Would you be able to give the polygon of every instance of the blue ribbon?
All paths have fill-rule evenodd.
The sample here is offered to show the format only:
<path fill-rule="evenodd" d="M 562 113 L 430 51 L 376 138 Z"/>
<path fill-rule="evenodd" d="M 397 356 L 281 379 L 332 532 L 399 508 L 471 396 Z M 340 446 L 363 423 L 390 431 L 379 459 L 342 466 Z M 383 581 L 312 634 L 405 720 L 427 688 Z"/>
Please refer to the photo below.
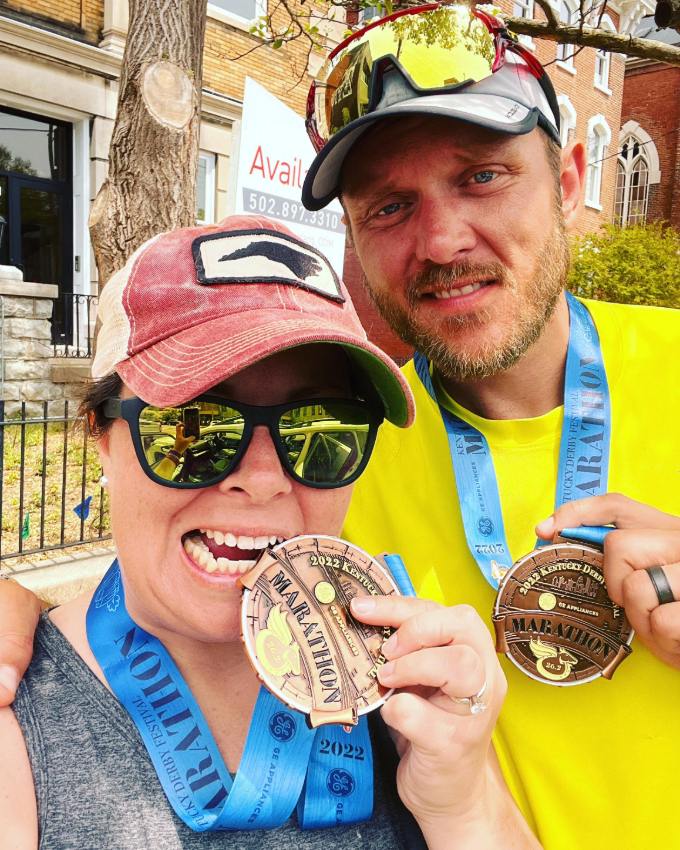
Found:
<path fill-rule="evenodd" d="M 556 508 L 569 501 L 605 493 L 607 489 L 609 454 L 611 434 L 611 404 L 606 374 L 598 334 L 588 310 L 572 294 L 567 293 L 570 321 L 569 343 L 565 374 L 564 412 L 555 502 Z M 512 562 L 505 534 L 500 498 L 492 456 L 485 436 L 477 429 L 439 405 L 448 438 L 466 537 L 469 548 L 485 578 L 494 588 L 498 588 L 504 572 Z M 431 397 L 438 404 L 426 358 L 418 351 L 414 357 L 415 371 Z"/>
<path fill-rule="evenodd" d="M 136 624 L 127 613 L 119 564 L 115 561 L 98 586 L 85 618 L 89 644 L 113 691 L 132 718 L 147 748 L 165 793 L 176 814 L 194 831 L 274 829 L 286 822 L 297 804 L 299 821 L 303 828 L 326 827 L 369 820 L 373 805 L 373 771 L 371 747 L 366 716 L 361 717 L 357 727 L 324 727 L 310 731 L 303 714 L 288 709 L 264 687 L 259 691 L 237 777 L 232 780 L 208 726 L 183 677 L 161 642 Z"/>

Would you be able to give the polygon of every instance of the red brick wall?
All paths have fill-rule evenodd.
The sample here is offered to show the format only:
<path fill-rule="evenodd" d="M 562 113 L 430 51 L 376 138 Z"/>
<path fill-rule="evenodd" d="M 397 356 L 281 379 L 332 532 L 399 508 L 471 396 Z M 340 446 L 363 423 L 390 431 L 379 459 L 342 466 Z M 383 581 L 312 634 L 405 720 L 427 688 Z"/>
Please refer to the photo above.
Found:
<path fill-rule="evenodd" d="M 680 68 L 656 63 L 647 66 L 628 68 L 625 77 L 622 112 L 622 125 L 631 120 L 636 121 L 653 139 L 658 153 L 661 183 L 650 186 L 647 221 L 666 221 L 680 230 L 680 200 L 675 189 L 680 186 L 680 101 Z"/>

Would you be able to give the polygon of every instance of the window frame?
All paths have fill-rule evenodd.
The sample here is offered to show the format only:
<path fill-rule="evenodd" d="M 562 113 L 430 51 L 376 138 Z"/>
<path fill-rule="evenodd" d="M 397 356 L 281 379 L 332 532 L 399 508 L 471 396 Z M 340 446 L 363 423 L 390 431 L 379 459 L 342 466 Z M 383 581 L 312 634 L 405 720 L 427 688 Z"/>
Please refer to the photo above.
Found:
<path fill-rule="evenodd" d="M 557 52 L 556 65 L 569 73 L 573 74 L 577 73 L 574 63 L 575 46 L 571 44 L 566 44 L 560 43 L 557 47 Z M 574 16 L 578 13 L 578 8 L 575 0 L 560 0 L 557 11 L 558 17 L 564 24 L 571 25 L 574 21 Z M 562 5 L 564 5 L 568 11 L 568 16 L 566 20 L 562 17 Z"/>
<path fill-rule="evenodd" d="M 224 8 L 209 0 L 207 4 L 207 17 L 211 18 L 247 31 L 252 21 L 267 14 L 267 0 L 254 0 L 255 8 L 255 13 L 252 18 L 246 18 L 234 12 Z"/>
<path fill-rule="evenodd" d="M 652 171 L 651 159 L 644 143 L 633 133 L 629 133 L 622 143 L 617 160 L 617 176 L 614 212 L 614 223 L 622 228 L 630 224 L 645 223 L 647 218 Z M 631 221 L 631 190 L 640 186 L 632 187 L 632 178 L 641 162 L 645 168 L 645 178 L 642 210 L 637 207 L 634 215 L 635 221 Z M 620 203 L 621 213 L 617 219 L 618 193 L 620 187 L 623 191 Z M 628 144 L 631 148 L 632 157 L 624 156 L 624 150 Z M 619 186 L 620 169 L 622 169 L 624 181 L 622 187 Z M 635 143 L 638 147 L 638 153 L 634 154 Z"/>
<path fill-rule="evenodd" d="M 587 170 L 585 200 L 585 206 L 598 211 L 602 211 L 601 199 L 602 181 L 604 169 L 604 160 L 607 156 L 607 150 L 611 140 L 611 131 L 605 117 L 600 114 L 592 117 L 588 123 L 587 140 Z M 593 155 L 592 141 L 594 137 L 597 141 L 597 147 L 594 153 L 594 160 L 590 162 Z"/>
<path fill-rule="evenodd" d="M 206 203 L 204 213 L 204 220 L 200 219 L 198 213 L 198 193 L 197 198 L 196 220 L 198 225 L 206 225 L 215 223 L 216 191 L 216 154 L 208 151 L 199 150 L 199 155 L 197 159 L 206 161 L 206 170 L 205 189 Z"/>

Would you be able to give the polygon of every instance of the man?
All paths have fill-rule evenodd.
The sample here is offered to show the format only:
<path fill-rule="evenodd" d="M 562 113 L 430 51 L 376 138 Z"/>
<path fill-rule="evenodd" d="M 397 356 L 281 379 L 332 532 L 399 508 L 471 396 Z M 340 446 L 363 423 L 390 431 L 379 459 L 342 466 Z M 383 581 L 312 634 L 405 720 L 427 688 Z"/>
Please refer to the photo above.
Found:
<path fill-rule="evenodd" d="M 670 310 L 589 303 L 611 398 L 611 443 L 603 437 L 604 395 L 601 391 L 577 434 L 575 455 L 563 475 L 560 457 L 566 365 L 570 342 L 570 306 L 563 292 L 570 262 L 566 233 L 575 227 L 587 166 L 583 145 L 575 140 L 559 151 L 559 112 L 549 79 L 491 23 L 497 67 L 501 40 L 506 51 L 503 67 L 483 77 L 471 54 L 463 73 L 456 73 L 468 30 L 441 23 L 445 10 L 389 19 L 335 51 L 317 79 L 307 126 L 319 152 L 305 183 L 303 199 L 315 210 L 339 195 L 369 295 L 393 329 L 421 354 L 403 369 L 416 396 L 417 421 L 410 433 L 386 432 L 353 500 L 344 535 L 369 551 L 400 552 L 420 596 L 472 605 L 490 626 L 498 580 L 510 564 L 536 547 L 536 524 L 558 511 L 537 529 L 545 539 L 564 527 L 604 524 L 670 529 L 664 537 L 654 532 L 622 531 L 608 536 L 605 574 L 613 602 L 624 605 L 637 634 L 632 654 L 613 678 L 561 689 L 536 680 L 511 663 L 504 663 L 509 689 L 494 740 L 510 788 L 546 849 L 676 846 L 680 820 L 672 797 L 680 756 L 677 707 L 680 696 L 680 603 L 662 605 L 644 568 L 680 561 L 680 520 L 614 495 L 577 498 L 615 490 L 674 514 L 680 513 L 678 426 L 680 396 L 666 376 L 676 370 L 680 315 Z M 484 438 L 491 453 L 491 480 L 480 483 L 485 501 L 500 497 L 499 518 L 492 523 L 489 505 L 478 517 L 487 538 L 476 529 L 477 482 L 461 487 L 466 469 L 452 466 L 459 448 L 482 449 Z M 369 92 L 362 91 L 354 64 L 371 56 Z M 680 565 L 665 568 L 675 598 L 680 600 Z M 442 85 L 472 78 L 476 83 L 442 93 Z M 439 77 L 423 73 L 431 58 L 441 70 Z M 484 559 L 485 542 L 504 552 Z M 571 499 L 559 508 L 569 484 Z"/>
<path fill-rule="evenodd" d="M 444 417 L 451 413 L 483 436 L 492 456 L 508 550 L 496 562 L 496 575 L 536 546 L 535 524 L 546 539 L 565 527 L 613 523 L 625 529 L 607 536 L 606 583 L 614 602 L 624 605 L 641 638 L 614 678 L 562 689 L 534 680 L 502 658 L 510 687 L 494 740 L 510 788 L 546 849 L 639 848 L 673 846 L 679 826 L 674 790 L 680 751 L 676 707 L 680 696 L 678 603 L 661 605 L 645 568 L 680 561 L 680 520 L 612 494 L 568 501 L 554 513 L 559 462 L 570 314 L 563 290 L 569 263 L 565 233 L 575 226 L 586 169 L 585 151 L 578 141 L 559 151 L 559 113 L 551 85 L 531 55 L 510 43 L 499 24 L 489 21 L 490 42 L 467 21 L 461 31 L 440 10 L 419 28 L 418 15 L 391 34 L 382 24 L 370 31 L 399 44 L 386 50 L 390 60 L 378 62 L 385 44 L 365 36 L 336 51 L 316 82 L 309 127 L 320 153 L 310 170 L 303 194 L 308 207 L 319 209 L 339 194 L 370 294 L 394 329 L 425 356 L 404 370 L 417 398 L 417 423 L 409 433 L 386 432 L 353 501 L 345 535 L 371 552 L 390 551 L 402 554 L 419 594 L 446 602 L 471 604 L 490 626 L 496 591 L 483 575 L 469 548 L 464 519 L 470 492 L 457 487 Z M 601 486 L 582 493 L 618 490 L 670 513 L 679 513 L 677 426 L 680 400 L 663 379 L 680 339 L 680 317 L 669 311 L 588 303 L 599 341 L 611 398 L 612 433 L 608 476 L 602 474 L 602 454 L 580 442 L 581 467 L 600 467 Z M 676 598 L 680 598 L 680 566 L 665 569 Z M 6 647 L 0 663 L 23 665 Z M 16 617 L 15 632 L 29 631 Z M 505 50 L 505 65 L 494 60 Z"/>

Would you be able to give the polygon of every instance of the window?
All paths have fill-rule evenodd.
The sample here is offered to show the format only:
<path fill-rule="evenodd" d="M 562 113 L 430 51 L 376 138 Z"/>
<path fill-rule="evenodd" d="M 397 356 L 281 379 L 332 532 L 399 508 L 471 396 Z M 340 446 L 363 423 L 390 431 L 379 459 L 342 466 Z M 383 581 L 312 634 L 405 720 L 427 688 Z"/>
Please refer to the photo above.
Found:
<path fill-rule="evenodd" d="M 197 198 L 197 220 L 199 224 L 209 224 L 214 223 L 215 215 L 215 155 L 211 153 L 199 152 L 196 194 Z"/>
<path fill-rule="evenodd" d="M 607 147 L 611 139 L 611 132 L 602 114 L 590 119 L 588 127 L 588 165 L 586 191 L 586 205 L 596 209 L 601 209 L 600 200 L 603 166 L 603 161 L 606 156 Z"/>
<path fill-rule="evenodd" d="M 577 114 L 568 96 L 561 94 L 557 98 L 559 108 L 560 122 L 560 143 L 564 148 L 567 143 L 573 139 L 575 132 Z"/>
<path fill-rule="evenodd" d="M 614 214 L 615 222 L 623 226 L 630 224 L 644 223 L 646 219 L 650 179 L 650 171 L 648 157 L 644 147 L 634 136 L 628 136 L 621 148 L 617 162 L 617 175 Z"/>
<path fill-rule="evenodd" d="M 598 49 L 595 62 L 595 85 L 600 88 L 607 90 L 608 86 L 610 55 L 608 52 Z"/>
<path fill-rule="evenodd" d="M 262 5 L 255 0 L 209 0 L 208 6 L 221 11 L 245 21 L 250 21 L 265 13 L 264 12 Z"/>
<path fill-rule="evenodd" d="M 607 94 L 611 94 L 609 87 L 610 59 L 610 53 L 600 49 L 596 52 L 595 63 L 594 86 Z M 593 14 L 593 25 L 601 27 L 600 28 L 609 32 L 615 33 L 616 29 L 610 16 L 606 14 L 602 16 L 601 21 L 599 13 L 596 10 Z"/>
<path fill-rule="evenodd" d="M 522 18 L 529 20 L 533 19 L 534 14 L 534 0 L 515 0 L 513 8 L 513 17 Z M 530 36 L 520 35 L 519 40 L 524 44 L 531 46 L 533 46 L 533 42 Z"/>
<path fill-rule="evenodd" d="M 560 0 L 559 11 L 559 18 L 566 24 L 572 24 L 576 22 L 577 16 L 577 11 L 576 7 L 566 0 Z M 575 49 L 573 44 L 559 44 L 557 51 L 557 59 L 566 65 L 573 67 L 573 57 Z"/>

